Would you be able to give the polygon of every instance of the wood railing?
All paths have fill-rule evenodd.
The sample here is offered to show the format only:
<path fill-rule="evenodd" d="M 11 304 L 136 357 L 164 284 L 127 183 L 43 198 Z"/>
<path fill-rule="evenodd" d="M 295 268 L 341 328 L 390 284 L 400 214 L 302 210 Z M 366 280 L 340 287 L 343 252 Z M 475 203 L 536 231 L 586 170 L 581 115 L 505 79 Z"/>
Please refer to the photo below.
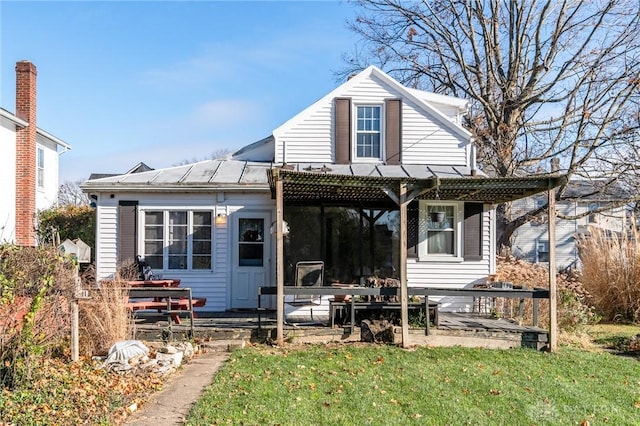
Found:
<path fill-rule="evenodd" d="M 511 298 L 520 299 L 519 310 L 520 318 L 523 313 L 525 299 L 533 299 L 533 325 L 537 325 L 538 317 L 538 299 L 549 299 L 549 289 L 508 289 L 486 288 L 451 288 L 429 287 L 408 287 L 408 297 L 415 296 L 423 296 L 426 318 L 426 328 L 425 333 L 429 335 L 430 312 L 433 302 L 429 302 L 429 296 L 460 296 L 494 298 Z M 356 306 L 353 302 L 355 296 L 400 296 L 400 287 L 383 287 L 377 288 L 356 286 L 352 287 L 332 287 L 328 286 L 318 287 L 306 287 L 284 286 L 284 295 L 309 295 L 332 296 L 351 296 L 350 306 L 351 310 L 352 330 L 355 317 Z M 260 312 L 262 303 L 261 299 L 263 295 L 277 295 L 277 287 L 272 286 L 258 288 L 258 322 L 261 326 Z"/>

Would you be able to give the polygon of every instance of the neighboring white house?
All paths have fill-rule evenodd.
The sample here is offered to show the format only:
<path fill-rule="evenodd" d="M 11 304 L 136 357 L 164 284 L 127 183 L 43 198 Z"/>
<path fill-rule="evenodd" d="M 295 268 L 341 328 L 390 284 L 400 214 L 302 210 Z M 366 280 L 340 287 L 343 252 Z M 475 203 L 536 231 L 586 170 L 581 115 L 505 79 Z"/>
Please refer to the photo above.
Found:
<path fill-rule="evenodd" d="M 275 240 L 272 230 L 276 214 L 272 179 L 277 170 L 309 179 L 341 179 L 355 186 L 335 187 L 323 195 L 312 184 L 302 191 L 311 198 L 285 199 L 285 216 L 290 229 L 285 248 L 285 273 L 290 284 L 295 263 L 304 260 L 325 261 L 326 281 L 354 282 L 368 274 L 393 276 L 398 267 L 398 236 L 400 231 L 397 198 L 386 186 L 406 182 L 413 198 L 408 208 L 408 286 L 464 287 L 483 281 L 495 271 L 495 212 L 493 205 L 496 179 L 482 178 L 475 169 L 475 155 L 469 132 L 460 125 L 467 108 L 467 101 L 404 87 L 376 67 L 367 68 L 273 131 L 272 135 L 237 151 L 230 159 L 205 161 L 188 165 L 86 181 L 81 188 L 97 200 L 96 263 L 98 280 L 114 277 L 119 264 L 143 256 L 156 275 L 181 279 L 182 285 L 191 287 L 195 296 L 207 298 L 206 311 L 257 307 L 257 287 L 275 285 L 276 267 Z M 367 205 L 348 195 L 361 190 L 370 195 Z M 533 193 L 549 187 L 526 179 L 528 192 Z M 445 305 L 445 309 L 469 310 L 471 301 Z M 444 219 L 437 223 L 429 220 L 431 212 L 444 212 Z M 521 184 L 513 180 L 504 180 L 501 189 Z M 317 306 L 313 312 L 326 313 L 327 305 Z"/>
<path fill-rule="evenodd" d="M 615 234 L 622 233 L 629 224 L 627 218 L 627 208 L 619 203 L 630 196 L 616 183 L 604 187 L 604 181 L 577 179 L 569 182 L 562 196 L 562 200 L 557 201 L 556 208 L 559 215 L 568 216 L 583 216 L 576 219 L 565 219 L 557 218 L 556 223 L 556 268 L 565 268 L 579 266 L 579 254 L 576 242 L 578 237 L 587 234 L 590 228 L 600 229 Z M 546 215 L 544 220 L 534 220 L 523 225 L 514 232 L 513 237 L 512 250 L 515 255 L 534 263 L 548 263 L 549 241 L 546 220 Z M 512 203 L 512 216 L 517 217 L 529 211 L 535 210 L 547 204 L 547 198 L 540 195 L 517 200 Z"/>
<path fill-rule="evenodd" d="M 21 61 L 16 64 L 16 114 L 0 108 L 0 180 L 2 187 L 0 194 L 0 242 L 11 242 L 21 245 L 32 246 L 36 244 L 35 236 L 36 212 L 50 207 L 56 202 L 59 185 L 59 155 L 70 149 L 68 144 L 36 126 L 36 67 L 29 62 Z"/>

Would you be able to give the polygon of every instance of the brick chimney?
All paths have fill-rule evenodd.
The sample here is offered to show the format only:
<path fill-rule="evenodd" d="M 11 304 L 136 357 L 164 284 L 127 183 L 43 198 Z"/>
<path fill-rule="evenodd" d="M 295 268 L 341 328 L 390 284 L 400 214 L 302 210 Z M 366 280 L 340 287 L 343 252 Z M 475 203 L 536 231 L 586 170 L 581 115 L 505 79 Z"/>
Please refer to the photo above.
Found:
<path fill-rule="evenodd" d="M 30 124 L 24 128 L 18 128 L 16 136 L 16 222 L 15 241 L 17 245 L 36 246 L 35 230 L 36 208 L 36 81 L 37 72 L 35 65 L 28 61 L 21 61 L 16 63 L 16 116 Z"/>

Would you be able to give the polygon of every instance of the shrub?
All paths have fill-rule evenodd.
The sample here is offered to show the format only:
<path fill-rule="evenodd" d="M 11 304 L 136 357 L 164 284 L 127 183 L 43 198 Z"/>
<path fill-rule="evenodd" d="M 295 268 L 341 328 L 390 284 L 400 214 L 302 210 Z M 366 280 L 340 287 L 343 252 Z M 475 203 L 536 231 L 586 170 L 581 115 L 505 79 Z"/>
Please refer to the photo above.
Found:
<path fill-rule="evenodd" d="M 0 247 L 0 385 L 11 387 L 16 383 L 27 381 L 33 372 L 30 361 L 32 357 L 50 354 L 60 349 L 70 334 L 69 298 L 73 295 L 75 272 L 75 265 L 72 260 L 64 258 L 52 247 L 21 247 L 5 244 Z"/>
<path fill-rule="evenodd" d="M 640 321 L 640 243 L 638 239 L 638 233 L 635 229 L 629 232 L 615 235 L 598 228 L 591 228 L 590 233 L 578 240 L 580 258 L 583 265 L 583 283 L 590 295 L 589 300 L 606 320 L 622 320 L 636 322 Z"/>
<path fill-rule="evenodd" d="M 41 242 L 46 243 L 57 242 L 55 233 L 58 233 L 60 240 L 81 238 L 88 245 L 93 248 L 95 247 L 95 210 L 91 207 L 86 205 L 82 206 L 74 205 L 62 205 L 64 206 L 55 207 L 38 212 L 39 227 L 38 228 L 38 236 Z"/>
<path fill-rule="evenodd" d="M 571 332 L 576 331 L 587 325 L 597 323 L 600 319 L 592 307 L 588 304 L 589 294 L 583 285 L 579 274 L 558 273 L 556 277 L 558 292 L 558 307 L 557 311 L 558 327 L 562 330 Z M 524 260 L 508 255 L 498 256 L 496 281 L 508 281 L 516 285 L 521 285 L 526 288 L 548 288 L 548 281 L 549 271 L 547 266 L 542 264 L 533 264 Z M 538 317 L 541 324 L 535 324 L 544 327 L 548 326 L 549 310 L 548 302 L 540 299 Z M 517 312 L 517 306 L 519 302 L 517 299 L 504 299 L 499 305 L 503 307 L 502 312 L 507 311 L 512 315 Z M 526 299 L 524 311 L 524 321 L 530 323 L 532 319 L 533 303 L 531 299 Z"/>
<path fill-rule="evenodd" d="M 118 341 L 130 338 L 131 334 L 131 316 L 126 304 L 127 291 L 125 290 L 126 285 L 122 279 L 110 281 L 102 281 L 99 287 L 90 290 L 90 299 L 79 303 L 80 325 L 80 353 L 87 355 L 105 355 L 111 346 Z"/>

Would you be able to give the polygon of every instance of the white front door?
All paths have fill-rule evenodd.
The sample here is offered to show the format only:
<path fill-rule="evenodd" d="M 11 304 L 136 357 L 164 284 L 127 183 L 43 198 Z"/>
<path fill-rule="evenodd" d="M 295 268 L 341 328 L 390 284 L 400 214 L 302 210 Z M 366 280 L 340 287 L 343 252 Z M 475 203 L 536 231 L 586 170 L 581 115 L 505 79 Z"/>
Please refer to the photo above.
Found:
<path fill-rule="evenodd" d="M 271 212 L 245 212 L 239 211 L 234 213 L 233 230 L 233 243 L 234 247 L 232 263 L 231 308 L 256 308 L 258 304 L 257 292 L 259 286 L 271 286 L 271 245 L 270 234 Z"/>

